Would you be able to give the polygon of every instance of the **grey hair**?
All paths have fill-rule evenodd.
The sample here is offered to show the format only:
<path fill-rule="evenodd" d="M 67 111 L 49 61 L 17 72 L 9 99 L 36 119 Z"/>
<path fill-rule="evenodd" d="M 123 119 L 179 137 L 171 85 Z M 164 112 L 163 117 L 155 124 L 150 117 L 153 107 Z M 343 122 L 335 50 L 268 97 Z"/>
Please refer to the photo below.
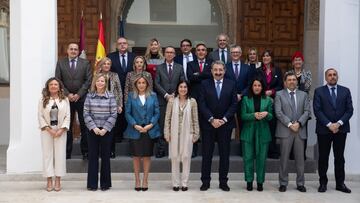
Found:
<path fill-rule="evenodd" d="M 217 61 L 212 62 L 211 67 L 212 70 L 214 65 L 219 65 L 223 66 L 224 70 L 226 70 L 226 68 L 224 62 L 220 60 L 215 60 Z"/>
<path fill-rule="evenodd" d="M 230 50 L 233 49 L 238 48 L 242 54 L 242 50 L 240 46 L 235 44 L 234 44 L 230 46 Z"/>
<path fill-rule="evenodd" d="M 216 40 L 217 42 L 219 40 L 220 36 L 224 36 L 228 42 L 229 40 L 229 36 L 228 35 L 224 33 L 219 33 L 221 34 L 217 35 Z"/>

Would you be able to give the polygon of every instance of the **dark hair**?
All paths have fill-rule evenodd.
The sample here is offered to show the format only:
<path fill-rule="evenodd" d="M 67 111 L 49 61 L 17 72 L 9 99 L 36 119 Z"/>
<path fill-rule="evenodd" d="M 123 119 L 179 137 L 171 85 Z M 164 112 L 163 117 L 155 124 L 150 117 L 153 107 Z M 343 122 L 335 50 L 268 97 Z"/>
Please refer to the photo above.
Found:
<path fill-rule="evenodd" d="M 176 98 L 179 94 L 178 90 L 180 85 L 183 83 L 185 83 L 187 86 L 188 91 L 186 97 L 187 99 L 191 98 L 190 95 L 190 84 L 185 80 L 180 80 L 177 85 L 175 92 L 175 96 Z"/>
<path fill-rule="evenodd" d="M 198 43 L 195 48 L 198 48 L 200 46 L 205 46 L 203 47 L 207 48 L 205 44 L 203 43 Z"/>
<path fill-rule="evenodd" d="M 288 77 L 293 76 L 295 76 L 296 79 L 296 76 L 294 72 L 290 71 L 289 71 L 285 73 L 283 80 L 286 81 Z"/>
<path fill-rule="evenodd" d="M 181 47 L 183 42 L 187 42 L 191 45 L 189 46 L 192 46 L 192 42 L 188 39 L 183 39 L 182 41 L 181 39 L 180 46 Z"/>
<path fill-rule="evenodd" d="M 261 56 L 261 57 L 265 57 L 263 56 L 267 53 L 272 59 L 273 61 L 274 56 L 272 51 L 269 49 L 265 49 L 267 50 L 264 50 Z"/>
<path fill-rule="evenodd" d="M 176 51 L 175 47 L 171 46 L 166 46 L 164 49 L 165 52 L 167 50 L 165 49 L 172 48 L 176 53 Z"/>
<path fill-rule="evenodd" d="M 325 73 L 325 77 L 326 77 L 329 71 L 335 71 L 337 74 L 337 70 L 334 68 L 330 68 L 326 69 Z"/>
<path fill-rule="evenodd" d="M 262 78 L 260 77 L 254 77 L 256 78 L 252 79 L 251 84 L 249 87 L 248 93 L 248 97 L 251 98 L 255 96 L 254 92 L 253 91 L 252 87 L 255 81 L 261 82 L 260 83 L 262 87 L 261 94 L 260 92 L 261 97 L 265 97 L 265 84 Z"/>

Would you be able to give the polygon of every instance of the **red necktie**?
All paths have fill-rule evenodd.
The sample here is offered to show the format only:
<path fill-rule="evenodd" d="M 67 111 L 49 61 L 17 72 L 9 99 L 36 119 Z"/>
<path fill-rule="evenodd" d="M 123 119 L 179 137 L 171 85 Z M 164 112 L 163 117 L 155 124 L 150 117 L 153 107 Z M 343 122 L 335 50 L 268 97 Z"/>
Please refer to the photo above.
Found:
<path fill-rule="evenodd" d="M 200 74 L 203 70 L 203 63 L 205 62 L 201 61 L 199 63 L 200 70 Z"/>

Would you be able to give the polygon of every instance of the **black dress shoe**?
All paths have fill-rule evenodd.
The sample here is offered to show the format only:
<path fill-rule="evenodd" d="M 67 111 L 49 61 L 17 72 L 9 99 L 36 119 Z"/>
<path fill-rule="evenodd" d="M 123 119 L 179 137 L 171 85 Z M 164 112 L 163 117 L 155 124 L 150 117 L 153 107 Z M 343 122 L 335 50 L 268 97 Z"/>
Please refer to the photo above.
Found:
<path fill-rule="evenodd" d="M 143 191 L 147 191 L 148 189 L 148 187 L 142 187 L 141 190 Z"/>
<path fill-rule="evenodd" d="M 88 160 L 88 153 L 84 153 L 82 159 L 84 160 Z"/>
<path fill-rule="evenodd" d="M 188 189 L 188 187 L 184 187 L 184 186 L 180 189 L 183 191 L 187 191 Z"/>
<path fill-rule="evenodd" d="M 192 150 L 194 151 L 192 151 L 192 156 L 190 157 L 194 158 L 197 157 L 197 151 Z"/>
<path fill-rule="evenodd" d="M 220 189 L 227 192 L 231 190 L 230 189 L 229 187 L 226 183 L 224 184 L 220 184 L 219 187 Z"/>
<path fill-rule="evenodd" d="M 297 190 L 301 192 L 306 192 L 306 190 L 305 186 L 297 186 Z"/>
<path fill-rule="evenodd" d="M 351 190 L 344 184 L 340 185 L 338 185 L 336 186 L 336 190 L 346 193 L 351 193 Z"/>
<path fill-rule="evenodd" d="M 71 159 L 71 155 L 66 155 L 66 159 Z"/>
<path fill-rule="evenodd" d="M 328 187 L 324 184 L 320 184 L 319 189 L 318 187 L 318 192 L 322 193 L 326 192 L 327 188 Z"/>
<path fill-rule="evenodd" d="M 111 152 L 110 157 L 112 159 L 114 159 L 116 157 L 115 152 Z"/>
<path fill-rule="evenodd" d="M 111 189 L 108 187 L 102 187 L 101 190 L 104 191 Z"/>
<path fill-rule="evenodd" d="M 180 190 L 180 188 L 178 187 L 173 187 L 173 191 L 177 191 L 176 192 Z"/>
<path fill-rule="evenodd" d="M 135 187 L 134 190 L 137 191 L 141 191 L 143 189 L 140 187 Z"/>
<path fill-rule="evenodd" d="M 261 183 L 257 183 L 257 191 L 263 191 L 263 184 Z"/>
<path fill-rule="evenodd" d="M 287 186 L 281 185 L 279 188 L 279 192 L 285 192 L 287 188 L 285 187 Z"/>
<path fill-rule="evenodd" d="M 247 182 L 247 189 L 248 191 L 252 191 L 253 189 L 253 183 L 251 182 Z"/>
<path fill-rule="evenodd" d="M 165 153 L 163 152 L 160 152 L 156 153 L 155 157 L 157 158 L 161 158 L 165 157 Z"/>
<path fill-rule="evenodd" d="M 98 189 L 96 188 L 86 188 L 90 191 L 96 191 Z"/>
<path fill-rule="evenodd" d="M 207 184 L 203 183 L 200 188 L 200 191 L 206 191 L 210 188 L 210 184 Z"/>

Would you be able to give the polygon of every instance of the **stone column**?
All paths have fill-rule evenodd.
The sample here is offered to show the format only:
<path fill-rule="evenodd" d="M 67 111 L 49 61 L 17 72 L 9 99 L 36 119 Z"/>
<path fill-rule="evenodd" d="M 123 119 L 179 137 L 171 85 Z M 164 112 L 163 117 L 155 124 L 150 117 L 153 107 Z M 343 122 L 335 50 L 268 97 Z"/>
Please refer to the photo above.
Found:
<path fill-rule="evenodd" d="M 37 112 L 37 106 L 41 95 L 41 91 L 44 86 L 45 82 L 49 77 L 54 75 L 57 57 L 57 0 L 39 0 L 35 1 L 21 0 L 10 0 L 10 73 L 11 77 L 10 94 L 10 140 L 7 152 L 7 173 L 20 173 L 37 172 L 42 171 L 42 158 L 40 136 L 40 130 L 38 129 Z"/>
<path fill-rule="evenodd" d="M 351 89 L 352 98 L 354 109 L 354 114 L 350 121 L 351 131 L 347 137 L 345 152 L 346 168 L 346 172 L 350 174 L 360 174 L 360 161 L 359 163 L 360 145 L 360 119 L 359 115 L 360 101 L 359 89 L 358 88 L 360 84 L 360 75 L 359 62 L 360 54 L 359 50 L 360 44 L 360 17 L 359 15 L 360 11 L 359 0 L 320 0 L 320 20 L 319 43 L 319 84 L 325 84 L 324 75 L 325 68 L 333 67 L 338 70 L 339 78 L 339 83 Z M 330 158 L 329 163 L 329 173 L 334 173 L 333 166 L 333 158 Z"/>

